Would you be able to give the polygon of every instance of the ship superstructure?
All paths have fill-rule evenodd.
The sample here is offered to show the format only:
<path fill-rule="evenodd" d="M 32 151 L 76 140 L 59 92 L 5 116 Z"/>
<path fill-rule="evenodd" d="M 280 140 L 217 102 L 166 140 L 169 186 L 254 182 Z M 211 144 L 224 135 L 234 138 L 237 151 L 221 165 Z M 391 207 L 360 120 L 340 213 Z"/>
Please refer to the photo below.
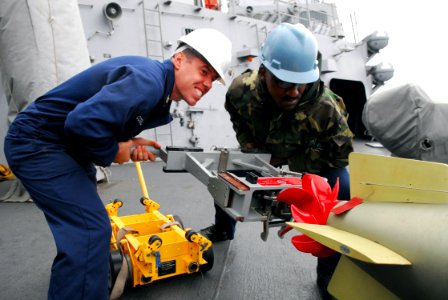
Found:
<path fill-rule="evenodd" d="M 227 75 L 231 79 L 249 68 L 257 68 L 259 64 L 258 51 L 266 36 L 279 22 L 301 23 L 308 27 L 316 35 L 322 56 L 321 71 L 321 78 L 331 89 L 344 98 L 350 116 L 349 125 L 357 137 L 365 137 L 365 129 L 361 120 L 361 111 L 368 97 L 380 86 L 393 75 L 393 69 L 387 64 L 368 66 L 370 59 L 388 44 L 387 32 L 375 32 L 358 43 L 346 41 L 342 25 L 339 20 L 336 5 L 319 1 L 255 1 L 250 5 L 241 1 L 229 1 L 226 9 L 219 1 L 157 1 L 153 0 L 141 1 L 89 1 L 83 0 L 80 4 L 80 11 L 88 44 L 90 56 L 93 63 L 115 56 L 126 54 L 143 55 L 162 60 L 170 57 L 176 46 L 176 41 L 179 36 L 201 27 L 212 27 L 220 30 L 232 39 L 234 56 L 231 69 Z M 198 146 L 208 149 L 214 146 L 237 147 L 237 143 L 227 114 L 223 108 L 226 87 L 220 86 L 211 90 L 195 108 L 178 103 L 173 106 L 173 115 L 176 119 L 174 123 L 147 133 L 151 137 L 166 145 L 175 145 Z"/>

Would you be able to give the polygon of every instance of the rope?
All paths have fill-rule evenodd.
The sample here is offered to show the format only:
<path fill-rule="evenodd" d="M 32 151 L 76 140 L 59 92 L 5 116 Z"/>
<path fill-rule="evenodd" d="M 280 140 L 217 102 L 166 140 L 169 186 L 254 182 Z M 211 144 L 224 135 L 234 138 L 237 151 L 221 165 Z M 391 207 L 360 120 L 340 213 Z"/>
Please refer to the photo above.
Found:
<path fill-rule="evenodd" d="M 120 241 L 124 238 L 127 233 L 138 233 L 135 229 L 128 227 L 122 227 L 117 233 L 116 242 L 119 250 L 122 255 L 122 265 L 111 292 L 109 300 L 118 300 L 122 294 L 124 289 L 128 274 L 128 265 L 122 249 Z"/>

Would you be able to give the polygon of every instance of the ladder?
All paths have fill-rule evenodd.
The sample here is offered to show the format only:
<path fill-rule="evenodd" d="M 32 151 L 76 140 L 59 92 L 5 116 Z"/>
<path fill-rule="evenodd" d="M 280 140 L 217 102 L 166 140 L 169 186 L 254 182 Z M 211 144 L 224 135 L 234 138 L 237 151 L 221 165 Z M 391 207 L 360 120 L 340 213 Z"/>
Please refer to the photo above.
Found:
<path fill-rule="evenodd" d="M 154 9 L 147 8 L 145 4 L 146 1 L 142 1 L 143 9 L 144 31 L 145 35 L 146 55 L 148 57 L 162 61 L 165 60 L 164 53 L 162 26 L 160 6 L 158 2 Z M 158 128 L 153 128 L 154 134 L 154 138 L 157 142 L 164 136 L 168 136 L 169 142 L 172 147 L 173 145 L 173 135 L 172 124 L 170 123 L 166 125 Z M 159 52 L 155 52 L 155 50 L 159 49 Z M 151 20 L 155 21 L 150 23 Z"/>

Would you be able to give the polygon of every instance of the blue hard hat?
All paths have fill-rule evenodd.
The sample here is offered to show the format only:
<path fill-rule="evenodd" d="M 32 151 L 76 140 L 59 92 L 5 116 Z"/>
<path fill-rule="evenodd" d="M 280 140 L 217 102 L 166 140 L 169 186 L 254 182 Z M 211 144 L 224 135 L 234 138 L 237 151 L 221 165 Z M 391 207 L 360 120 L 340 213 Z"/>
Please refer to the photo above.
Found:
<path fill-rule="evenodd" d="M 301 84 L 311 83 L 317 81 L 319 77 L 319 73 L 317 57 L 318 49 L 317 41 L 313 34 L 306 27 L 301 24 L 297 24 L 281 23 L 271 31 L 262 45 L 260 51 L 260 59 L 262 64 L 272 73 L 278 78 L 283 81 Z"/>

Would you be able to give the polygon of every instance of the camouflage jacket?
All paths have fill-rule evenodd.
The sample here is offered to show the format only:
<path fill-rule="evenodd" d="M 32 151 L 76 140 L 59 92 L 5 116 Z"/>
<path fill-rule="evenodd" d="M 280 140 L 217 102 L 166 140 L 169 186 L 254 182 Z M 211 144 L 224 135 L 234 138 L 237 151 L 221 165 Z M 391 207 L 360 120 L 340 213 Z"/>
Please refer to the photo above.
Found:
<path fill-rule="evenodd" d="M 353 135 L 347 124 L 347 114 L 343 100 L 324 85 L 322 81 L 309 84 L 298 105 L 293 111 L 285 112 L 279 109 L 258 77 L 258 70 L 247 70 L 233 81 L 226 95 L 225 108 L 229 113 L 238 141 L 242 147 L 248 143 L 253 143 L 258 150 L 265 151 L 278 158 L 287 160 L 290 170 L 300 172 L 319 172 L 328 168 L 338 168 L 348 166 L 348 154 L 353 151 Z"/>

